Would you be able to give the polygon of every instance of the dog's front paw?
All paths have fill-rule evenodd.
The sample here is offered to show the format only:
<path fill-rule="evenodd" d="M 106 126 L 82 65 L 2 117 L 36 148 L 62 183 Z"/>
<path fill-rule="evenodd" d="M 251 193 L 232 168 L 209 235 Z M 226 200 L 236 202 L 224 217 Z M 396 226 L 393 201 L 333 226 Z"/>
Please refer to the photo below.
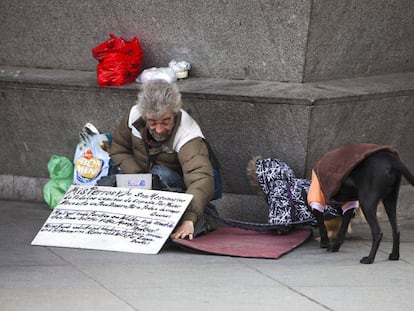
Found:
<path fill-rule="evenodd" d="M 340 242 L 335 239 L 336 240 L 333 240 L 330 244 L 327 249 L 328 252 L 338 252 L 340 248 L 341 244 Z"/>
<path fill-rule="evenodd" d="M 365 264 L 372 264 L 374 262 L 374 258 L 373 258 L 369 256 L 365 257 L 363 257 L 360 261 L 360 263 Z"/>
<path fill-rule="evenodd" d="M 320 244 L 320 248 L 328 248 L 330 244 L 330 243 L 329 239 L 321 239 Z"/>

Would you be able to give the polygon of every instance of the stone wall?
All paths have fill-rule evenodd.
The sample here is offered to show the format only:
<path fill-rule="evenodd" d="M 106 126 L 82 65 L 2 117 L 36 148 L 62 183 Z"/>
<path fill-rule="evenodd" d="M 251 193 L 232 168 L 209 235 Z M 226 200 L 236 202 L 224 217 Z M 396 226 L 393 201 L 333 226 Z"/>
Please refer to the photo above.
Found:
<path fill-rule="evenodd" d="M 224 213 L 233 217 L 240 214 L 241 218 L 255 219 L 266 211 L 263 198 L 257 196 L 257 190 L 250 184 L 246 174 L 247 163 L 252 156 L 274 157 L 285 160 L 296 172 L 297 177 L 309 178 L 311 169 L 317 159 L 328 150 L 350 142 L 369 142 L 391 145 L 398 148 L 404 161 L 413 171 L 414 165 L 414 147 L 410 142 L 413 136 L 414 103 L 414 73 L 409 73 L 302 84 L 261 81 L 243 81 L 194 78 L 181 81 L 178 84 L 183 93 L 184 106 L 200 124 L 221 164 L 225 198 L 222 202 Z M 0 143 L 3 147 L 0 156 L 0 194 L 2 198 L 42 200 L 41 188 L 48 179 L 47 163 L 53 154 L 65 156 L 72 160 L 78 138 L 78 133 L 86 122 L 91 122 L 103 132 L 111 132 L 123 116 L 134 103 L 140 85 L 135 83 L 121 87 L 103 88 L 97 85 L 94 72 L 26 68 L 22 67 L 0 67 Z"/>
<path fill-rule="evenodd" d="M 129 39 L 136 35 L 140 40 L 145 54 L 144 68 L 167 66 L 171 59 L 186 60 L 192 64 L 191 77 L 258 80 L 265 81 L 306 82 L 414 71 L 414 33 L 412 25 L 414 18 L 414 2 L 410 0 L 368 0 L 364 1 L 294 0 L 205 0 L 201 1 L 185 0 L 164 1 L 160 0 L 99 0 L 79 1 L 41 0 L 35 1 L 16 0 L 0 2 L 0 65 L 94 71 L 97 63 L 91 55 L 91 49 L 108 38 L 110 33 Z"/>
<path fill-rule="evenodd" d="M 110 33 L 129 39 L 135 36 L 139 38 L 145 55 L 142 69 L 167 66 L 171 59 L 188 61 L 192 66 L 189 79 L 179 82 L 185 107 L 201 125 L 221 163 L 225 195 L 218 203 L 222 215 L 247 220 L 266 220 L 266 204 L 249 183 L 245 171 L 248 160 L 255 155 L 285 159 L 299 177 L 308 177 L 313 164 L 326 151 L 348 142 L 369 142 L 392 145 L 400 150 L 402 159 L 414 171 L 414 148 L 411 143 L 414 133 L 414 33 L 412 23 L 414 16 L 414 2 L 410 0 L 377 0 L 355 1 L 304 0 L 294 1 L 270 0 L 209 0 L 201 1 L 185 0 L 163 1 L 159 0 L 81 1 L 44 0 L 32 1 L 0 1 L 0 151 L 0 199 L 42 200 L 42 188 L 48 179 L 47 164 L 52 154 L 73 157 L 79 131 L 86 122 L 92 122 L 103 132 L 112 130 L 134 102 L 140 86 L 136 83 L 114 88 L 102 88 L 97 85 L 95 71 L 97 62 L 92 56 L 91 49 L 110 37 Z M 404 203 L 411 199 L 408 190 L 404 195 Z"/>

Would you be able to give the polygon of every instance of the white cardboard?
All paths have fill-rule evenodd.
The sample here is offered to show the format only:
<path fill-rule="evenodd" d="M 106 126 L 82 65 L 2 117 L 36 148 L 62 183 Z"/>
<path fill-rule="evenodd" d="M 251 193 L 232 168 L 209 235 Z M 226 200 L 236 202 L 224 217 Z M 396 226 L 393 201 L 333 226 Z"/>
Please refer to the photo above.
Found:
<path fill-rule="evenodd" d="M 92 249 L 149 254 L 157 254 L 168 238 L 177 224 L 192 198 L 190 194 L 132 188 L 85 186 L 72 185 L 59 204 L 52 212 L 32 242 L 31 245 L 66 247 Z"/>

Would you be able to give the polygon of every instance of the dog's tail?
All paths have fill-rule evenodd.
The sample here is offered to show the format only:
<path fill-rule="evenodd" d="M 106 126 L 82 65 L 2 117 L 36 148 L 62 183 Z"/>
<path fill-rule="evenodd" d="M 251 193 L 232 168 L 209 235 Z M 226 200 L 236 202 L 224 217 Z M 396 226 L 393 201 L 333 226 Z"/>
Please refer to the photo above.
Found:
<path fill-rule="evenodd" d="M 395 162 L 394 160 L 394 168 L 401 172 L 402 174 L 409 183 L 414 186 L 414 176 L 409 170 L 400 160 L 396 160 Z"/>

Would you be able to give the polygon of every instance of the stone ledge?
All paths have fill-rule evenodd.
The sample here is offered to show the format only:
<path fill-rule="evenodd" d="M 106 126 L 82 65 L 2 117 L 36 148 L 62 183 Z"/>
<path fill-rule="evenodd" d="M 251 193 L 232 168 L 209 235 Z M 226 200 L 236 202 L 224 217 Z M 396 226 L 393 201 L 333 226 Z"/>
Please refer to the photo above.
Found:
<path fill-rule="evenodd" d="M 31 177 L 25 176 L 1 175 L 0 173 L 0 199 L 7 200 L 31 201 L 36 202 L 44 202 L 43 193 L 43 188 L 50 178 Z"/>
<path fill-rule="evenodd" d="M 409 95 L 414 95 L 414 72 L 406 73 L 392 74 L 362 78 L 347 79 L 309 83 L 289 83 L 253 80 L 233 80 L 202 78 L 189 78 L 178 82 L 184 98 L 215 100 L 231 100 L 240 102 L 259 103 L 295 104 L 311 106 L 348 101 Z M 33 68 L 23 67 L 0 66 L 0 83 L 13 87 L 37 88 L 42 87 L 70 90 L 94 89 L 105 90 L 115 93 L 129 93 L 135 95 L 141 84 L 134 82 L 126 85 L 114 87 L 101 87 L 96 83 L 96 72 Z"/>

